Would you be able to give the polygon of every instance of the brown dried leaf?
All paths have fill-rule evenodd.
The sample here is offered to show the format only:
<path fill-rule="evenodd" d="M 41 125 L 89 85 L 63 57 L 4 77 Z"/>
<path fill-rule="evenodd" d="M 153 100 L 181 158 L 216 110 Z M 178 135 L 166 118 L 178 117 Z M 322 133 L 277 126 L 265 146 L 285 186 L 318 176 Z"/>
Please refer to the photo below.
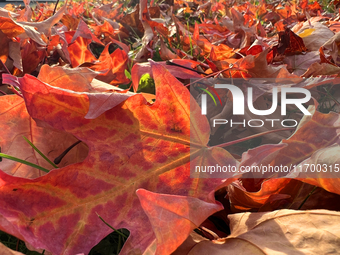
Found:
<path fill-rule="evenodd" d="M 5 246 L 4 244 L 0 243 L 0 253 L 3 255 L 24 255 L 20 252 L 16 251 L 14 251 Z"/>
<path fill-rule="evenodd" d="M 302 37 L 304 43 L 308 50 L 315 51 L 319 50 L 320 47 L 328 40 L 333 37 L 334 34 L 329 28 L 322 24 L 318 22 L 311 22 L 312 27 L 308 21 L 306 21 L 297 33 L 300 37 Z"/>
<path fill-rule="evenodd" d="M 241 213 L 228 216 L 230 222 L 231 234 L 227 238 L 218 240 L 214 242 L 210 241 L 192 242 L 192 240 L 187 239 L 183 245 L 187 245 L 190 240 L 191 242 L 191 248 L 188 253 L 181 253 L 191 255 L 212 254 L 216 255 L 237 254 L 244 254 L 259 255 L 268 254 L 272 255 L 293 254 L 297 255 L 312 254 L 336 254 L 340 247 L 339 237 L 340 233 L 340 228 L 337 226 L 340 219 L 340 212 L 336 212 L 325 210 L 297 211 L 292 210 L 279 210 L 274 212 L 262 213 Z"/>

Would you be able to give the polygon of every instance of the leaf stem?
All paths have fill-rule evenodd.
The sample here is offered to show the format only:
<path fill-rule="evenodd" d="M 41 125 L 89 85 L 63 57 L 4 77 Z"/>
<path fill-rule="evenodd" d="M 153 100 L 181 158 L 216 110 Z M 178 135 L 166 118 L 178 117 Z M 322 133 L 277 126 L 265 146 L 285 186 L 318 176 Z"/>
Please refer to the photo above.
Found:
<path fill-rule="evenodd" d="M 21 163 L 35 168 L 43 171 L 47 173 L 49 172 L 49 170 L 42 167 L 33 163 L 17 158 L 3 153 L 0 153 L 0 158 L 2 157 L 7 159 Z"/>
<path fill-rule="evenodd" d="M 225 147 L 233 145 L 244 141 L 259 137 L 267 134 L 272 133 L 283 131 L 295 130 L 295 128 L 281 128 L 283 129 L 279 129 L 271 130 L 263 132 L 253 135 L 243 138 L 236 140 L 221 144 L 213 146 L 210 147 Z"/>
<path fill-rule="evenodd" d="M 22 98 L 24 97 L 18 92 L 14 86 L 10 85 L 9 84 L 8 89 L 9 89 L 15 94 Z"/>
<path fill-rule="evenodd" d="M 12 74 L 11 73 L 8 69 L 6 65 L 5 65 L 1 59 L 0 60 L 0 61 L 2 65 L 8 74 Z"/>

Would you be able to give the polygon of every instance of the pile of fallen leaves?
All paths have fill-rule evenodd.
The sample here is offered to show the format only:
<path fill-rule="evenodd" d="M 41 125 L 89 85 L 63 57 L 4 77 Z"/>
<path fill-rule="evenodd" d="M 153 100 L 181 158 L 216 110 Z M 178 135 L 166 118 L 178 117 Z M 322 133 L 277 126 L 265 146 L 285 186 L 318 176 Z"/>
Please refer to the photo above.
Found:
<path fill-rule="evenodd" d="M 233 1 L 184 1 L 180 0 L 140 1 L 63 2 L 56 10 L 54 4 L 36 4 L 33 8 L 27 0 L 24 7 L 9 5 L 0 9 L 0 70 L 1 74 L 0 121 L 0 145 L 2 153 L 33 163 L 36 167 L 0 157 L 0 230 L 23 240 L 30 249 L 51 254 L 65 255 L 86 254 L 113 230 L 103 222 L 116 229 L 127 228 L 130 234 L 122 249 L 121 254 L 267 254 L 337 254 L 339 250 L 340 190 L 339 170 L 330 175 L 321 171 L 313 177 L 299 174 L 283 178 L 250 178 L 244 175 L 225 178 L 190 178 L 190 163 L 205 162 L 238 167 L 263 164 L 280 165 L 319 164 L 336 169 L 340 162 L 340 92 L 338 88 L 340 69 L 339 47 L 340 43 L 339 0 L 334 0 L 326 6 L 308 0 L 267 3 L 237 3 Z M 259 78 L 254 99 L 257 106 L 267 108 L 272 86 L 262 82 L 266 77 L 282 82 L 287 86 L 309 89 L 314 99 L 308 103 L 311 116 L 293 113 L 299 124 L 297 128 L 268 134 L 269 128 L 249 129 L 241 126 L 210 129 L 210 118 L 231 118 L 231 99 L 228 92 L 221 96 L 221 103 L 208 116 L 200 115 L 199 103 L 201 92 L 191 78 L 213 83 L 222 78 L 241 79 Z M 22 136 L 26 138 L 54 163 L 46 161 Z M 1 254 L 19 254 L 1 245 Z M 228 142 L 239 139 L 247 141 L 230 146 Z M 273 118 L 282 118 L 274 113 Z M 253 118 L 248 112 L 246 118 Z"/>

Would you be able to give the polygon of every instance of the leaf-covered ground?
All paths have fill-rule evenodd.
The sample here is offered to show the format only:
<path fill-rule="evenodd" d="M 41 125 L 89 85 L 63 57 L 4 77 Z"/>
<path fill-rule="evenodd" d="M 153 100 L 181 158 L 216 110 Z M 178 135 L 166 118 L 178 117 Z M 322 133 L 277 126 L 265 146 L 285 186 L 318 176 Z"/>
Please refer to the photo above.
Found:
<path fill-rule="evenodd" d="M 68 1 L 55 4 L 32 4 L 27 0 L 24 6 L 7 5 L 0 9 L 0 69 L 1 75 L 0 96 L 0 206 L 1 254 L 20 254 L 22 242 L 31 250 L 44 254 L 66 255 L 89 254 L 170 255 L 221 254 L 337 254 L 340 249 L 340 196 L 340 78 L 340 42 L 339 1 L 324 2 L 296 1 L 279 2 L 187 1 L 176 0 L 154 1 Z M 254 92 L 253 102 L 259 110 L 269 108 L 274 87 L 280 82 L 289 88 L 304 88 L 310 91 L 313 99 L 305 104 L 311 115 L 304 115 L 291 108 L 286 117 L 298 120 L 298 127 L 283 130 L 277 123 L 254 128 L 239 126 L 211 128 L 210 119 L 232 119 L 232 98 L 229 92 L 218 91 L 220 104 L 208 99 L 209 111 L 207 116 L 201 114 L 200 99 L 204 91 L 215 93 L 214 88 L 201 89 L 198 83 L 217 84 L 223 77 L 244 84 L 251 79 Z M 312 175 L 292 172 L 279 176 L 228 175 L 217 178 L 191 178 L 190 165 L 226 165 L 240 169 L 245 166 L 296 166 L 298 170 L 310 166 L 317 167 Z M 272 114 L 255 118 L 282 120 L 279 109 Z M 244 116 L 247 121 L 255 117 L 248 110 Z M 10 243 L 11 235 L 18 239 L 16 246 Z"/>

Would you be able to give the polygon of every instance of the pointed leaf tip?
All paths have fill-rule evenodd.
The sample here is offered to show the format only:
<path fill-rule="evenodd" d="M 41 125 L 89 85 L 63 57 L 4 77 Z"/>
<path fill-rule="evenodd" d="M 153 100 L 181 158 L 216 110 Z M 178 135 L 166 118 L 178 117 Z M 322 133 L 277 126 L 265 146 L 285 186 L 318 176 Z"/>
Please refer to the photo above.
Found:
<path fill-rule="evenodd" d="M 156 255 L 167 255 L 174 251 L 182 243 L 192 230 L 199 226 L 204 220 L 212 214 L 218 211 L 223 210 L 223 206 L 219 203 L 212 203 L 206 202 L 197 198 L 186 196 L 162 194 L 148 191 L 144 189 L 138 189 L 136 192 L 144 211 L 147 215 L 150 221 L 157 240 L 157 246 Z M 164 222 L 171 222 L 173 223 L 164 225 Z"/>

